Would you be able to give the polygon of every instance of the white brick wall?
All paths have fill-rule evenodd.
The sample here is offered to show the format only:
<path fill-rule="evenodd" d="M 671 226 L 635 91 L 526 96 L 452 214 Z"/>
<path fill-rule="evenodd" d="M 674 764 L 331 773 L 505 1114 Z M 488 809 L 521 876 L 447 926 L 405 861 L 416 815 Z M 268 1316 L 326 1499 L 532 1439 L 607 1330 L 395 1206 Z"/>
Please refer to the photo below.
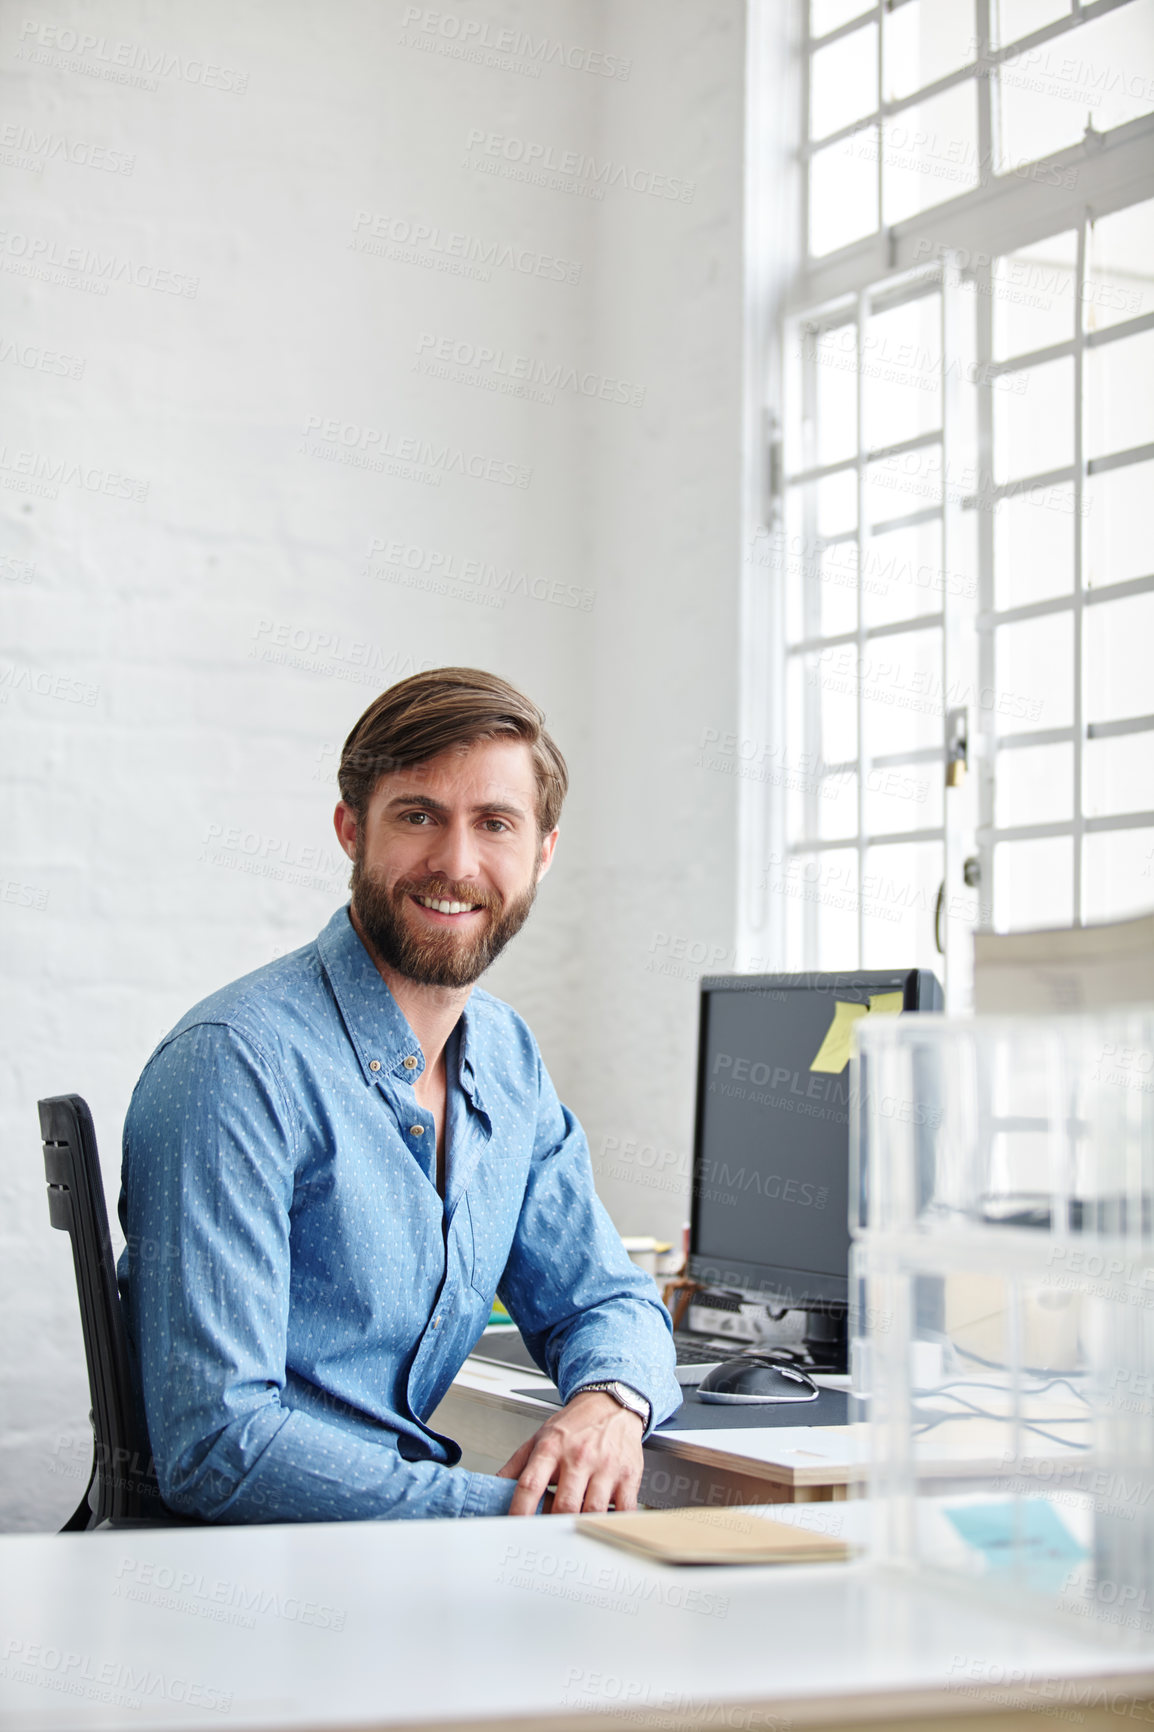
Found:
<path fill-rule="evenodd" d="M 684 1214 L 696 1000 L 692 980 L 653 971 L 666 942 L 727 947 L 733 942 L 735 789 L 694 763 L 704 728 L 736 725 L 740 376 L 742 0 L 515 0 L 436 13 L 360 0 L 249 6 L 57 1 L 50 7 L 0 9 L 0 60 L 9 94 L 0 144 L 0 380 L 7 409 L 0 447 L 0 721 L 7 814 L 0 846 L 0 913 L 6 969 L 0 1098 L 0 1529 L 59 1526 L 85 1483 L 87 1391 L 67 1238 L 48 1229 L 35 1099 L 75 1089 L 93 1105 L 114 1210 L 121 1124 L 131 1087 L 154 1041 L 204 992 L 312 936 L 344 897 L 346 873 L 331 833 L 335 756 L 350 724 L 380 688 L 419 666 L 474 662 L 522 683 L 546 708 L 575 776 L 560 854 L 530 926 L 488 982 L 530 1015 L 562 1093 L 584 1120 L 621 1230 L 676 1232 Z M 486 63 L 502 28 L 547 42 L 545 58 Z M 675 1186 L 614 1151 L 631 1138 L 675 1156 Z M 613 164 L 601 199 L 590 191 L 568 151 Z M 510 388 L 538 362 L 536 393 Z"/>

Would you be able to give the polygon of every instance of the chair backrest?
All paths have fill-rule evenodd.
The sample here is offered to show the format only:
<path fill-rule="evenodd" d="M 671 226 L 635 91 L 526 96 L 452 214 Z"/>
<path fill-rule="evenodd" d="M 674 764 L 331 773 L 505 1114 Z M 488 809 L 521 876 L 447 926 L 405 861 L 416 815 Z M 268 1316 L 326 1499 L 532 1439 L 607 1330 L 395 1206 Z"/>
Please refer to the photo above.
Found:
<path fill-rule="evenodd" d="M 135 1395 L 128 1341 L 117 1286 L 93 1120 L 87 1103 L 76 1094 L 45 1099 L 38 1102 L 51 1226 L 70 1233 L 91 1396 L 95 1464 L 87 1492 L 67 1529 L 138 1523 L 167 1525 L 181 1522 L 161 1501 L 146 1430 Z"/>

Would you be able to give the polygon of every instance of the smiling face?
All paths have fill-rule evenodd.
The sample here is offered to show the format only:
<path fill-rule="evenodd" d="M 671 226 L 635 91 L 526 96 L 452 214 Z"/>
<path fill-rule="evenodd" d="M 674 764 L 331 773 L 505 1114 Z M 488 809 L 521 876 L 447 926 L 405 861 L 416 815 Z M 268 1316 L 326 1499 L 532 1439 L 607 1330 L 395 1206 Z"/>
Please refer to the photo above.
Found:
<path fill-rule="evenodd" d="M 386 774 L 377 782 L 361 823 L 343 801 L 336 809 L 336 828 L 343 847 L 353 860 L 352 903 L 359 925 L 381 962 L 420 986 L 459 988 L 471 986 L 524 924 L 555 846 L 557 830 L 542 839 L 537 824 L 537 788 L 530 748 L 520 739 L 500 738 L 453 748 L 422 763 Z"/>

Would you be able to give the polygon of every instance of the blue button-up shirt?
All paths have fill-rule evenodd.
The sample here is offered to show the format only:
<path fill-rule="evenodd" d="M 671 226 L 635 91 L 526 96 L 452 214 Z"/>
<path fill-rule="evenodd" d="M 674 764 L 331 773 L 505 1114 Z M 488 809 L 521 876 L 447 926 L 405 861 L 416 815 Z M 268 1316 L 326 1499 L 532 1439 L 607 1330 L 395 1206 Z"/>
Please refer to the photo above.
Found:
<path fill-rule="evenodd" d="M 136 1087 L 126 1120 L 120 1216 L 127 1244 L 118 1269 L 161 1492 L 176 1511 L 232 1522 L 505 1514 L 516 1482 L 456 1468 L 461 1449 L 426 1424 L 485 1325 L 498 1291 L 537 1360 L 567 1397 L 591 1380 L 620 1378 L 650 1400 L 652 1426 L 680 1405 L 669 1320 L 651 1279 L 634 1267 L 595 1192 L 587 1143 L 579 1124 L 559 1101 L 527 1025 L 507 1004 L 475 988 L 447 1046 L 445 1199 L 436 1188 L 435 1124 L 412 1090 L 425 1065 L 419 1044 L 342 907 L 314 942 L 222 989 L 189 1012 L 157 1048 Z"/>

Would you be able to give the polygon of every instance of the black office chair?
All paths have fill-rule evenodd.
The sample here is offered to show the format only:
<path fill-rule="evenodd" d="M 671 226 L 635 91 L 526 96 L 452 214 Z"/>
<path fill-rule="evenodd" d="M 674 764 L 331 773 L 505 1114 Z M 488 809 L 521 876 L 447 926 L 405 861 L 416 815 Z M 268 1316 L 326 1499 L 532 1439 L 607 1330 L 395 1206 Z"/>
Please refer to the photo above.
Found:
<path fill-rule="evenodd" d="M 94 1454 L 92 1473 L 83 1499 L 61 1532 L 82 1531 L 103 1527 L 200 1525 L 170 1511 L 161 1499 L 145 1426 L 138 1408 L 131 1371 L 130 1352 L 117 1286 L 93 1120 L 87 1103 L 76 1094 L 45 1099 L 38 1102 L 51 1226 L 70 1233 L 91 1396 Z"/>

